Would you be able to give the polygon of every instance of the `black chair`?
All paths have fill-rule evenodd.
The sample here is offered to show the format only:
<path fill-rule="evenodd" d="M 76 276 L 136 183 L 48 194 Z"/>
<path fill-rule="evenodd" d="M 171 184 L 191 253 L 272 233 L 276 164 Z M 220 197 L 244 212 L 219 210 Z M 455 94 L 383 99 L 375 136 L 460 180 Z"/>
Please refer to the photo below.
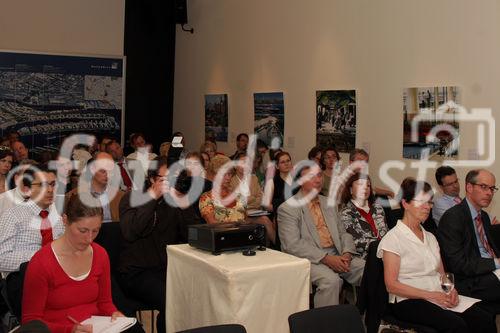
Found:
<path fill-rule="evenodd" d="M 117 271 L 117 268 L 124 241 L 119 222 L 109 222 L 107 223 L 103 223 L 98 235 L 94 241 L 98 244 L 105 248 L 108 254 L 110 262 L 112 295 L 113 301 L 117 308 L 127 316 L 137 316 L 139 321 L 142 322 L 141 311 L 151 311 L 151 332 L 154 332 L 155 323 L 154 316 L 154 309 L 141 302 L 130 297 L 123 291 L 117 278 L 119 275 Z"/>
<path fill-rule="evenodd" d="M 228 324 L 224 325 L 220 325 L 203 327 L 186 330 L 177 332 L 178 333 L 246 333 L 246 330 L 244 326 L 237 324 Z"/>
<path fill-rule="evenodd" d="M 369 244 L 364 271 L 359 292 L 357 305 L 360 313 L 365 315 L 365 324 L 367 329 L 367 333 L 374 333 L 378 332 L 379 326 L 382 320 L 388 324 L 394 325 L 402 329 L 412 329 L 421 333 L 438 333 L 435 329 L 425 326 L 413 323 L 405 322 L 399 320 L 392 315 L 391 311 L 384 279 L 384 271 L 382 259 L 377 258 L 376 253 L 380 241 L 375 241 Z"/>
<path fill-rule="evenodd" d="M 303 311 L 290 315 L 288 319 L 291 333 L 329 333 L 333 332 L 338 333 L 364 333 L 364 329 L 361 317 L 357 308 L 353 305 L 334 305 Z"/>
<path fill-rule="evenodd" d="M 8 318 L 7 330 L 9 331 L 13 329 L 15 327 L 19 325 L 20 321 L 13 313 L 15 312 L 10 304 L 9 298 L 7 292 L 6 286 L 6 282 L 0 273 L 0 292 L 3 302 L 7 308 Z M 0 330 L 2 325 L 0 321 Z"/>

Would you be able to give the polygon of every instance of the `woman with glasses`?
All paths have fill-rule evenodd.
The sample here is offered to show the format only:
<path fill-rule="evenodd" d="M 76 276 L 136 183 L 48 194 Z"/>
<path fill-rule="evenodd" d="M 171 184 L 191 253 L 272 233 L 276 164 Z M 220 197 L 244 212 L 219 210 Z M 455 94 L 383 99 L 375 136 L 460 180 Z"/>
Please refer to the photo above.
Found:
<path fill-rule="evenodd" d="M 279 206 L 289 198 L 295 194 L 296 194 L 299 189 L 299 186 L 292 192 L 292 187 L 293 181 L 291 173 L 293 166 L 291 156 L 288 152 L 282 151 L 277 154 L 275 158 L 277 171 L 274 176 L 273 182 L 272 208 L 276 216 L 277 210 Z"/>
<path fill-rule="evenodd" d="M 497 332 L 492 315 L 477 306 L 477 303 L 461 313 L 449 310 L 459 304 L 458 292 L 453 288 L 447 292 L 442 291 L 441 280 L 445 273 L 441 258 L 439 245 L 435 237 L 424 229 L 421 225 L 427 218 L 431 210 L 433 194 L 431 187 L 428 183 L 417 181 L 412 178 L 406 178 L 401 185 L 401 204 L 404 210 L 403 219 L 381 239 L 377 252 L 377 257 L 382 258 L 384 269 L 384 279 L 389 296 L 389 300 L 392 314 L 399 320 L 420 324 L 434 329 L 440 332 Z"/>
<path fill-rule="evenodd" d="M 274 243 L 276 235 L 273 224 L 270 219 L 266 217 L 247 217 L 247 206 L 244 198 L 241 193 L 234 191 L 234 187 L 232 184 L 232 180 L 236 173 L 234 167 L 224 168 L 225 164 L 231 161 L 227 156 L 218 155 L 210 162 L 210 167 L 216 176 L 212 189 L 201 196 L 199 202 L 199 206 L 201 215 L 208 224 L 217 223 L 244 222 L 261 224 L 265 227 L 268 240 Z M 218 174 L 224 170 L 224 174 Z"/>
<path fill-rule="evenodd" d="M 10 148 L 2 146 L 0 146 L 0 193 L 2 193 L 8 190 L 7 177 L 8 174 L 12 167 L 12 165 L 14 157 L 13 153 Z"/>

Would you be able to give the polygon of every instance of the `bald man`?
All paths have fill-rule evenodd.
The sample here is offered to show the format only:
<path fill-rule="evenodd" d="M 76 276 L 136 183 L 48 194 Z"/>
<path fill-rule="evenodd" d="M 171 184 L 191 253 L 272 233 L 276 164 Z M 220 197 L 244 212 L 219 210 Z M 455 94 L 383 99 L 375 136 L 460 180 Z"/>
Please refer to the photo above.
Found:
<path fill-rule="evenodd" d="M 103 221 L 104 222 L 120 221 L 119 210 L 119 203 L 125 192 L 121 190 L 116 186 L 111 186 L 110 180 L 115 169 L 113 157 L 111 154 L 104 152 L 100 152 L 95 155 L 94 159 L 89 160 L 87 167 L 87 175 L 91 176 L 90 182 L 86 181 L 80 182 L 79 186 L 84 186 L 80 191 L 89 192 L 95 197 L 99 199 L 102 205 L 104 214 Z M 66 194 L 66 203 L 74 194 L 78 193 L 78 188 L 75 188 Z"/>
<path fill-rule="evenodd" d="M 495 184 L 496 180 L 492 173 L 483 169 L 468 171 L 465 182 L 466 196 L 461 203 L 447 210 L 443 215 L 440 221 L 437 234 L 446 270 L 455 274 L 455 285 L 459 293 L 486 301 L 491 305 L 488 309 L 494 309 L 494 313 L 500 313 L 500 253 L 499 249 L 492 239 L 490 218 L 483 209 L 489 206 L 495 193 L 498 189 Z"/>

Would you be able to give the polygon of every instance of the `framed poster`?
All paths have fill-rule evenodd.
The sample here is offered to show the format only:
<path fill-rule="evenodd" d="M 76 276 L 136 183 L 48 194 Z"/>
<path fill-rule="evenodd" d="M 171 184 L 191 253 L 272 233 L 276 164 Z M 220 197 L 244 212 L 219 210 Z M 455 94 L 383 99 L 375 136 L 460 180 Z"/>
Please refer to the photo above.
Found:
<path fill-rule="evenodd" d="M 316 91 L 316 145 L 323 149 L 332 146 L 338 151 L 347 153 L 355 148 L 356 128 L 356 95 L 355 90 L 329 90 L 325 91 Z"/>
<path fill-rule="evenodd" d="M 8 51 L 0 51 L 0 137 L 11 131 L 17 131 L 25 145 L 35 154 L 45 151 L 56 151 L 65 137 L 75 133 L 106 134 L 121 138 L 123 144 L 124 102 L 124 57 L 100 57 L 31 53 Z"/>
<path fill-rule="evenodd" d="M 270 147 L 272 146 L 277 148 L 283 146 L 284 128 L 284 96 L 283 92 L 271 92 L 267 93 L 254 93 L 254 131 L 258 138 L 262 140 Z M 279 145 L 272 145 L 273 140 L 275 144 L 279 139 Z"/>
<path fill-rule="evenodd" d="M 205 140 L 227 142 L 228 138 L 228 94 L 212 94 L 210 95 L 205 95 Z"/>

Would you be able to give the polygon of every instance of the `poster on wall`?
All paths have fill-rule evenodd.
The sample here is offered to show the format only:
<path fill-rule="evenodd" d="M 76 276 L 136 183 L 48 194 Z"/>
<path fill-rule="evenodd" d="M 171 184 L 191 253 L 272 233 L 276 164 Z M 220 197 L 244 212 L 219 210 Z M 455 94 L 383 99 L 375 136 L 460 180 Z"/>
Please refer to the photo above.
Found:
<path fill-rule="evenodd" d="M 276 147 L 280 147 L 283 145 L 284 129 L 284 96 L 283 92 L 271 92 L 267 93 L 254 93 L 254 133 L 269 146 Z"/>
<path fill-rule="evenodd" d="M 403 94 L 403 158 L 414 159 L 420 159 L 423 155 L 427 155 L 430 160 L 438 161 L 442 161 L 446 159 L 455 159 L 458 157 L 459 139 L 459 124 L 457 114 L 461 96 L 460 89 L 454 86 L 442 86 L 440 87 L 417 87 L 404 89 Z"/>
<path fill-rule="evenodd" d="M 334 147 L 340 152 L 349 152 L 355 148 L 356 128 L 356 95 L 355 90 L 326 90 L 326 91 L 316 91 L 316 145 L 322 148 Z"/>
<path fill-rule="evenodd" d="M 124 106 L 124 57 L 113 58 L 43 54 L 0 51 L 0 137 L 12 131 L 18 131 L 20 138 L 33 154 L 39 154 L 45 151 L 57 151 L 64 138 L 75 133 L 85 133 L 97 135 L 102 132 L 122 139 L 122 126 Z"/>
<path fill-rule="evenodd" d="M 211 94 L 209 95 L 205 95 L 205 140 L 227 142 L 228 138 L 228 94 Z"/>

